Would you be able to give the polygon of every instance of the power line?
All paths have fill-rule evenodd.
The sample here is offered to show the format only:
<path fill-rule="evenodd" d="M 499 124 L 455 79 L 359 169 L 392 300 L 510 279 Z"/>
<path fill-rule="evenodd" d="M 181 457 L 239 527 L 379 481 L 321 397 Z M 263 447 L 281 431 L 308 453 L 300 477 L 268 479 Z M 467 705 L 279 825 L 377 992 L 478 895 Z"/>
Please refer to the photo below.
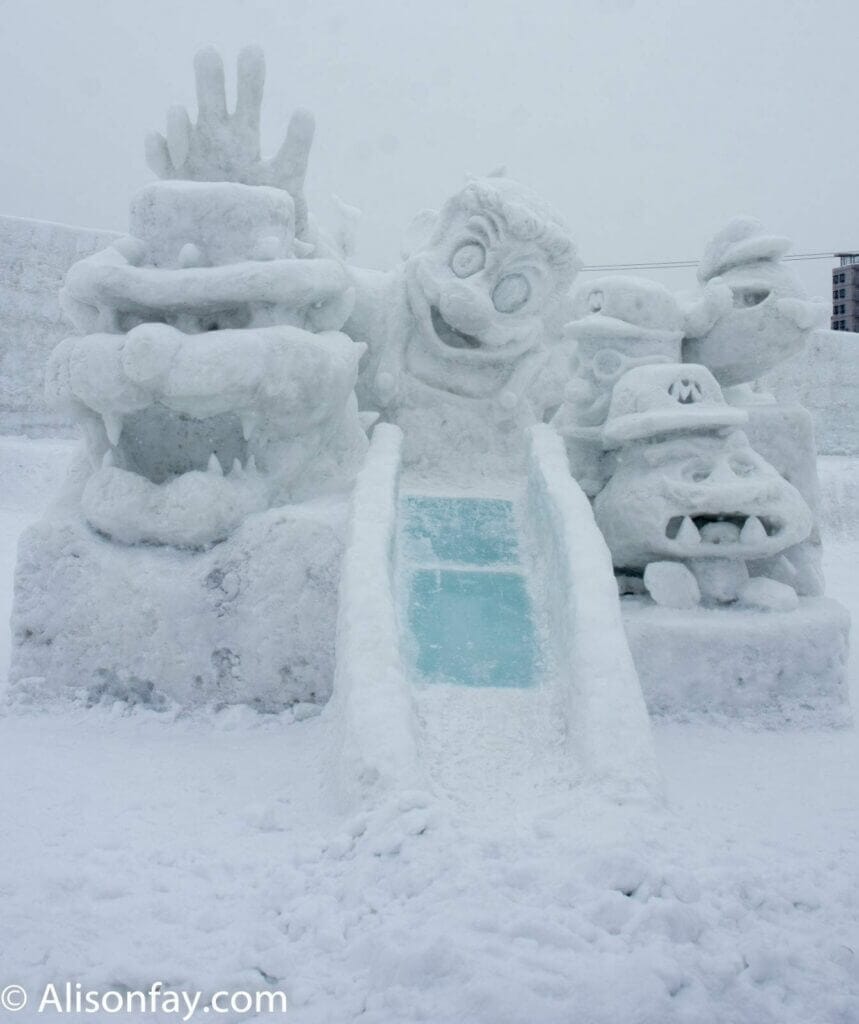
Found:
<path fill-rule="evenodd" d="M 615 264 L 592 265 L 583 267 L 583 271 L 594 271 L 599 272 L 617 270 L 673 269 L 688 268 L 694 268 L 699 265 L 700 259 L 693 260 L 669 260 L 654 262 L 646 262 Z M 781 258 L 786 261 L 797 261 L 826 259 L 831 260 L 835 258 L 835 254 L 828 252 L 819 252 L 817 253 L 805 253 L 788 255 Z"/>

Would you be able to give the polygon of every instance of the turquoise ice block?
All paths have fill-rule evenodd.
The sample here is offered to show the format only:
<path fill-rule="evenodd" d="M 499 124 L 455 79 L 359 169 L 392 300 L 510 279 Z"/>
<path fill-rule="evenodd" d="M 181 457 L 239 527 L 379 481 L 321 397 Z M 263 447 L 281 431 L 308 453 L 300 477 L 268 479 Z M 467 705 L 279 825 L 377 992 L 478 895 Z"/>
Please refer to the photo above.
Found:
<path fill-rule="evenodd" d="M 407 496 L 402 499 L 401 513 L 404 518 L 403 538 L 407 559 L 415 564 L 454 563 L 482 566 L 515 564 L 518 560 L 517 533 L 512 502 L 498 499 L 421 496 Z"/>
<path fill-rule="evenodd" d="M 417 648 L 417 672 L 426 680 L 480 687 L 530 687 L 535 684 L 537 649 L 531 606 L 523 575 L 514 572 L 419 569 L 410 576 L 408 617 Z"/>

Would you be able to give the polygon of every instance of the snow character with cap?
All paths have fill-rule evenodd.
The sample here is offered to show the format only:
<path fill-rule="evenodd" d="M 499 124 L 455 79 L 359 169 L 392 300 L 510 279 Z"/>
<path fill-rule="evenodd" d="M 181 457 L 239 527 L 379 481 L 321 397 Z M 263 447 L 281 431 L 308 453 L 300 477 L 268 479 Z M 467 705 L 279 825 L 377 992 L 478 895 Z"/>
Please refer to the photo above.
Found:
<path fill-rule="evenodd" d="M 752 218 L 740 217 L 734 219 L 709 242 L 697 271 L 702 291 L 685 299 L 687 322 L 683 351 L 683 360 L 707 366 L 722 386 L 732 386 L 756 380 L 779 363 L 801 351 L 812 331 L 827 322 L 828 308 L 823 302 L 807 300 L 799 282 L 781 260 L 791 245 L 789 239 L 769 234 L 760 222 Z"/>
<path fill-rule="evenodd" d="M 748 417 L 747 411 L 728 406 L 713 375 L 701 365 L 667 364 L 634 368 L 617 383 L 602 434 L 604 448 L 613 455 L 614 471 L 608 484 L 596 498 L 594 510 L 618 571 L 633 576 L 643 573 L 644 586 L 657 603 L 678 607 L 699 604 L 739 604 L 787 611 L 798 604 L 796 593 L 786 584 L 755 575 L 756 564 L 770 560 L 807 537 L 812 527 L 812 513 L 800 493 L 754 450 L 740 428 Z"/>
<path fill-rule="evenodd" d="M 405 427 L 407 461 L 427 468 L 446 461 L 446 470 L 507 475 L 521 464 L 524 447 L 522 428 L 543 418 L 546 408 L 560 404 L 566 371 L 553 369 L 552 347 L 560 338 L 566 295 L 579 266 L 571 236 L 557 213 L 525 187 L 501 176 L 472 180 L 436 213 L 422 216 L 403 264 L 389 274 L 352 269 L 356 290 L 356 307 L 345 329 L 352 338 L 369 346 L 359 382 L 361 408 L 379 410 L 384 418 Z"/>
<path fill-rule="evenodd" d="M 629 370 L 642 365 L 679 362 L 683 332 L 683 317 L 676 300 L 663 286 L 647 279 L 617 276 L 601 278 L 579 286 L 573 295 L 572 310 L 575 319 L 564 327 L 564 339 L 574 347 L 568 361 L 568 372 L 572 375 L 565 388 L 564 401 L 551 422 L 565 439 L 572 473 L 589 496 L 595 496 L 606 482 L 602 442 L 602 426 L 607 416 L 614 386 Z"/>

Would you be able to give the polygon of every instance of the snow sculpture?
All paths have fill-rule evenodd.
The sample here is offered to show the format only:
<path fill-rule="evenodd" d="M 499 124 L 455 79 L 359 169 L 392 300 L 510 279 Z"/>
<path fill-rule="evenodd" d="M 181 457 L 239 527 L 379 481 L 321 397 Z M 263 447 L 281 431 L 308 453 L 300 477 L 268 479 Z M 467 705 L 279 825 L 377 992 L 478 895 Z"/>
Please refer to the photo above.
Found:
<path fill-rule="evenodd" d="M 416 471 L 441 472 L 446 476 L 506 476 L 523 468 L 525 426 L 542 420 L 546 408 L 559 405 L 566 372 L 552 357 L 564 318 L 564 297 L 579 265 L 569 233 L 557 213 L 523 186 L 500 176 L 473 180 L 446 202 L 439 214 L 425 214 L 413 232 L 412 249 L 402 266 L 387 274 L 355 269 L 356 306 L 344 330 L 370 347 L 358 393 L 363 407 L 376 410 L 405 429 L 405 461 Z"/>
<path fill-rule="evenodd" d="M 603 435 L 604 446 L 615 451 L 616 468 L 607 486 L 595 500 L 595 514 L 618 568 L 624 573 L 644 572 L 644 584 L 658 604 L 689 606 L 697 589 L 704 603 L 740 603 L 785 610 L 799 604 L 795 592 L 781 581 L 751 582 L 748 566 L 775 557 L 807 537 L 812 527 L 812 513 L 798 492 L 751 447 L 740 427 L 748 418 L 746 412 L 727 405 L 713 376 L 703 366 L 671 364 L 633 369 L 616 385 Z"/>
<path fill-rule="evenodd" d="M 54 403 L 82 423 L 94 471 L 82 491 L 82 508 L 92 526 L 118 541 L 203 546 L 223 539 L 250 513 L 347 485 L 367 448 L 353 393 L 362 348 L 339 333 L 352 301 L 345 272 L 335 260 L 298 258 L 296 250 L 296 202 L 286 190 L 228 180 L 183 180 L 147 185 L 132 203 L 130 236 L 71 268 L 60 299 L 82 337 L 71 337 L 56 349 L 48 367 L 48 389 Z M 299 129 L 307 138 L 306 118 L 294 121 L 281 154 L 271 162 L 259 161 L 258 120 L 262 72 L 261 55 L 255 49 L 241 54 L 237 113 L 226 119 L 221 68 L 209 50 L 197 57 L 200 116 L 196 126 L 174 112 L 170 117 L 169 150 L 180 169 L 152 142 L 149 156 L 160 153 L 165 172 L 208 178 L 231 175 L 244 180 L 284 181 L 300 198 L 302 177 L 291 154 Z"/>
<path fill-rule="evenodd" d="M 773 438 L 772 420 L 755 420 L 758 409 L 779 410 L 775 405 L 740 408 L 727 403 L 712 373 L 696 364 L 662 364 L 633 368 L 615 385 L 608 416 L 602 430 L 609 480 L 594 501 L 595 516 L 612 553 L 620 585 L 627 637 L 651 712 L 685 716 L 691 712 L 742 715 L 762 721 L 840 724 L 850 719 L 845 680 L 849 618 L 838 603 L 808 594 L 804 558 L 814 526 L 813 511 L 800 488 L 785 478 L 784 470 L 761 452 L 760 442 Z M 815 479 L 798 480 L 812 493 Z"/>
<path fill-rule="evenodd" d="M 615 383 L 627 372 L 637 366 L 663 362 L 679 362 L 684 319 L 675 298 L 661 285 L 645 279 L 618 276 L 602 278 L 584 284 L 575 291 L 572 303 L 573 321 L 566 325 L 563 336 L 575 346 L 568 368 L 574 375 L 565 387 L 564 402 L 551 422 L 565 439 L 572 472 L 587 494 L 594 496 L 606 482 L 601 429 L 606 418 Z"/>
<path fill-rule="evenodd" d="M 354 390 L 363 348 L 339 331 L 350 313 L 354 294 L 341 260 L 316 257 L 302 186 L 314 127 L 308 114 L 294 115 L 281 151 L 269 161 L 259 158 L 259 116 L 264 70 L 261 52 L 251 48 L 240 55 L 236 109 L 227 114 L 221 58 L 209 49 L 196 57 L 199 116 L 193 125 L 184 109 L 170 111 L 166 138 L 151 136 L 146 149 L 151 164 L 166 180 L 145 187 L 132 202 L 129 235 L 70 269 L 60 299 L 79 333 L 58 345 L 48 367 L 48 395 L 80 424 L 87 449 L 74 468 L 60 504 L 22 540 L 16 601 L 14 681 L 47 679 L 49 688 L 169 696 L 184 702 L 244 700 L 270 707 L 327 696 L 331 684 L 337 584 L 349 489 L 368 447 Z"/>
<path fill-rule="evenodd" d="M 756 380 L 780 362 L 801 351 L 812 331 L 825 325 L 829 308 L 823 303 L 807 300 L 797 279 L 780 261 L 791 245 L 788 239 L 768 234 L 757 219 L 742 217 L 731 221 L 708 245 L 698 269 L 702 292 L 687 308 L 688 321 L 683 351 L 683 360 L 707 366 L 722 385 L 734 385 Z"/>

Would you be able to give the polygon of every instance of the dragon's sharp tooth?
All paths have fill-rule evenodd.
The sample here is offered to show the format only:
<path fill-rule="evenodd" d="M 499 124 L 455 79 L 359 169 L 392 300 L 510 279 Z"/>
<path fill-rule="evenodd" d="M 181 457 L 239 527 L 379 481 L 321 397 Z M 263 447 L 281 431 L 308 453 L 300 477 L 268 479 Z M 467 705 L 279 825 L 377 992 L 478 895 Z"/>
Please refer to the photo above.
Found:
<path fill-rule="evenodd" d="M 102 459 L 102 468 L 112 468 L 115 464 L 114 454 L 112 448 L 108 448 L 105 452 Z"/>
<path fill-rule="evenodd" d="M 746 544 L 756 544 L 767 540 L 767 535 L 765 527 L 759 518 L 755 516 L 749 516 L 746 520 L 740 533 L 740 542 Z"/>
<path fill-rule="evenodd" d="M 696 545 L 701 543 L 701 536 L 697 527 L 691 518 L 686 515 L 683 519 L 677 534 L 676 540 L 681 543 L 687 545 Z"/>
<path fill-rule="evenodd" d="M 233 460 L 231 472 L 234 474 L 241 474 L 242 470 L 242 465 L 240 460 L 237 457 Z"/>
<path fill-rule="evenodd" d="M 215 453 L 211 453 L 208 463 L 208 472 L 218 476 L 223 476 L 223 469 Z"/>
<path fill-rule="evenodd" d="M 246 467 L 247 471 L 256 473 L 257 469 L 255 457 L 252 452 L 248 457 L 246 463 Z"/>
<path fill-rule="evenodd" d="M 123 420 L 120 415 L 113 413 L 103 413 L 102 417 L 106 433 L 111 446 L 115 447 L 119 442 L 121 436 L 123 425 Z"/>

